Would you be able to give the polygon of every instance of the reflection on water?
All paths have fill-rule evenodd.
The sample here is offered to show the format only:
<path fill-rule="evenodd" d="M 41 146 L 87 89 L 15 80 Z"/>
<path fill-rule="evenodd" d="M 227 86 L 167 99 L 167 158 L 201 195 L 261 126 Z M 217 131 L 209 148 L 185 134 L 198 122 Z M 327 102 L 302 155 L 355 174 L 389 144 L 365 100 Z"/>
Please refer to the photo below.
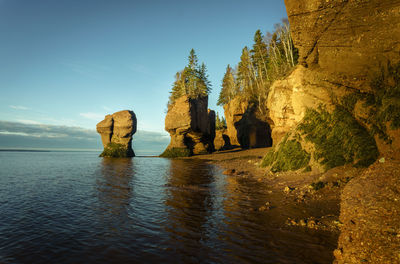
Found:
<path fill-rule="evenodd" d="M 207 259 L 208 247 L 203 242 L 208 240 L 208 229 L 207 222 L 208 218 L 212 212 L 213 198 L 212 200 L 210 184 L 215 181 L 210 166 L 202 162 L 190 160 L 171 160 L 168 181 L 166 186 L 170 187 L 166 190 L 167 194 L 165 203 L 168 214 L 168 225 L 165 226 L 165 230 L 170 233 L 170 238 L 176 254 L 180 260 L 186 263 L 196 261 L 196 262 Z"/>
<path fill-rule="evenodd" d="M 98 219 L 100 221 L 102 226 L 107 227 L 109 235 L 113 234 L 117 236 L 120 231 L 120 227 L 124 227 L 126 222 L 129 222 L 130 218 L 129 216 L 130 202 L 134 186 L 131 184 L 134 176 L 135 170 L 133 160 L 129 158 L 123 159 L 103 158 L 101 162 L 101 176 L 96 179 L 96 193 L 98 197 L 98 206 L 96 207 L 97 211 Z"/>
<path fill-rule="evenodd" d="M 172 160 L 157 158 L 114 159 L 100 158 L 93 154 L 73 153 L 40 153 L 36 155 L 17 153 L 6 155 L 0 154 L 0 212 L 0 263 L 289 263 L 331 263 L 336 236 L 321 232 L 285 227 L 284 222 L 288 213 L 286 207 L 278 207 L 266 212 L 255 211 L 269 199 L 277 199 L 266 191 L 268 187 L 250 179 L 223 176 L 217 167 L 196 160 Z M 309 209 L 289 205 L 292 211 Z"/>

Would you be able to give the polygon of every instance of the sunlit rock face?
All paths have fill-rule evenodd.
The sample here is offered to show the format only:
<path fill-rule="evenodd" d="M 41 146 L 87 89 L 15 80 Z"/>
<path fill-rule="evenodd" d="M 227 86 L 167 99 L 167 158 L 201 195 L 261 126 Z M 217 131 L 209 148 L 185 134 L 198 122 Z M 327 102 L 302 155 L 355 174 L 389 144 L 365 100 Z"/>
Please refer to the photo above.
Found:
<path fill-rule="evenodd" d="M 248 102 L 238 97 L 236 97 L 228 103 L 224 105 L 224 113 L 227 125 L 227 129 L 226 134 L 229 138 L 231 145 L 240 145 L 240 147 L 245 148 L 268 147 L 272 145 L 270 124 L 264 119 L 266 118 L 260 116 L 256 108 Z"/>
<path fill-rule="evenodd" d="M 182 96 L 175 101 L 173 105 L 169 108 L 165 121 L 165 130 L 171 135 L 171 141 L 165 152 L 177 150 L 178 151 L 183 151 L 189 155 L 210 153 L 215 150 L 213 143 L 215 136 L 215 112 L 211 110 L 208 110 L 208 96 L 200 97 L 196 99 L 192 99 L 186 96 Z"/>
<path fill-rule="evenodd" d="M 377 87 L 376 82 L 377 78 L 385 78 L 384 93 L 393 93 L 396 83 L 392 79 L 388 65 L 397 65 L 400 60 L 400 2 L 396 0 L 383 1 L 379 0 L 360 1 L 350 0 L 285 0 L 289 20 L 294 44 L 299 50 L 299 64 L 287 78 L 275 82 L 270 89 L 267 105 L 274 144 L 278 143 L 283 135 L 295 128 L 303 118 L 307 108 L 316 109 L 319 105 L 331 112 L 337 106 L 346 107 L 360 124 L 369 129 L 375 125 L 368 121 L 371 107 L 376 107 L 377 105 L 366 107 L 361 95 L 371 95 L 378 101 L 396 101 L 395 97 L 389 97 L 379 98 L 383 86 Z M 400 148 L 400 129 L 390 129 L 390 122 L 377 125 L 383 127 L 388 126 L 386 133 L 393 141 L 388 145 L 382 138 L 375 134 L 375 138 L 380 152 L 384 153 Z"/>
<path fill-rule="evenodd" d="M 98 123 L 96 127 L 98 132 L 101 136 L 102 141 L 104 150 L 101 156 L 118 157 L 133 157 L 135 156 L 134 152 L 132 148 L 132 136 L 136 133 L 137 125 L 137 120 L 134 111 L 124 110 L 115 113 L 111 115 L 107 115 L 104 120 Z"/>
<path fill-rule="evenodd" d="M 309 67 L 318 67 L 322 70 L 339 76 L 330 76 L 334 79 L 342 77 L 341 84 L 345 81 L 355 84 L 362 81 L 383 62 L 389 59 L 397 61 L 400 59 L 400 4 L 398 0 L 364 0 L 360 1 L 350 0 L 285 0 L 286 7 L 295 46 L 299 49 L 300 63 Z"/>

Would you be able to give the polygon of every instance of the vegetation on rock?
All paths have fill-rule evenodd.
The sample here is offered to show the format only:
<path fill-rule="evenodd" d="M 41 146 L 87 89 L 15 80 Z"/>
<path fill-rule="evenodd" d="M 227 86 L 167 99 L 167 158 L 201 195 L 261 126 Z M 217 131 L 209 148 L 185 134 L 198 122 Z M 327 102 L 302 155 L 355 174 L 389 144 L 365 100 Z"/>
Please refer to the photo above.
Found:
<path fill-rule="evenodd" d="M 309 163 L 311 155 L 305 151 L 302 147 L 300 143 L 295 139 L 288 140 L 288 135 L 283 140 L 275 149 L 271 149 L 265 156 L 261 164 L 261 167 L 271 166 L 271 171 L 276 172 L 296 170 L 306 167 Z"/>
<path fill-rule="evenodd" d="M 318 109 L 308 109 L 303 120 L 299 125 L 297 129 L 302 133 L 306 141 L 313 143 L 315 150 L 313 158 L 321 164 L 327 169 L 352 163 L 357 167 L 366 167 L 373 163 L 379 155 L 378 149 L 375 140 L 361 124 L 342 106 L 336 106 L 335 110 L 331 113 L 319 107 Z"/>
<path fill-rule="evenodd" d="M 298 52 L 294 45 L 291 37 L 289 24 L 287 20 L 283 20 L 283 23 L 275 25 L 275 33 L 267 33 L 266 37 L 263 36 L 260 30 L 257 30 L 254 37 L 254 43 L 251 50 L 247 47 L 243 48 L 239 64 L 235 69 L 228 65 L 222 83 L 222 87 L 218 101 L 218 105 L 224 105 L 230 102 L 234 98 L 238 96 L 244 100 L 254 103 L 259 107 L 260 114 L 266 111 L 265 105 L 269 89 L 274 81 L 284 76 L 297 64 L 298 56 Z"/>
<path fill-rule="evenodd" d="M 218 113 L 217 112 L 216 118 L 216 122 L 215 129 L 218 130 L 226 129 L 227 127 L 226 121 L 224 117 L 220 118 Z"/>
<path fill-rule="evenodd" d="M 170 158 L 187 157 L 191 156 L 191 153 L 189 149 L 181 148 L 169 148 L 171 149 L 167 149 L 159 156 L 161 157 Z"/>
<path fill-rule="evenodd" d="M 104 150 L 100 155 L 100 157 L 110 157 L 119 158 L 130 157 L 133 155 L 129 155 L 128 151 L 124 145 L 116 143 L 110 142 L 104 149 Z"/>
<path fill-rule="evenodd" d="M 198 63 L 198 59 L 195 53 L 194 49 L 192 49 L 188 58 L 188 65 L 181 71 L 176 73 L 176 79 L 173 86 L 169 100 L 168 105 L 169 106 L 173 104 L 177 98 L 186 95 L 190 98 L 197 98 L 203 96 L 207 96 L 211 90 L 211 84 L 209 80 L 208 81 L 207 68 L 203 62 L 200 66 Z"/>

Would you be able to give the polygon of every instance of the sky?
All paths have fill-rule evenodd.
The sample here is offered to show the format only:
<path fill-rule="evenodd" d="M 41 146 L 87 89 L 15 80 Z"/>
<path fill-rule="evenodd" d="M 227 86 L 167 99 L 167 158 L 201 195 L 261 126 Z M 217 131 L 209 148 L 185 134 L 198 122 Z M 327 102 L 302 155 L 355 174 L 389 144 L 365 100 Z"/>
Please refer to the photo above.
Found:
<path fill-rule="evenodd" d="M 165 110 L 175 73 L 185 67 L 190 49 L 194 48 L 200 61 L 206 64 L 212 89 L 209 99 L 209 107 L 223 114 L 223 109 L 216 105 L 226 64 L 236 65 L 239 61 L 242 47 L 252 45 L 254 32 L 259 29 L 263 32 L 272 31 L 274 25 L 287 16 L 283 0 L 249 0 L 245 1 L 227 0 L 200 1 L 128 0 L 0 0 L 0 122 L 0 136 L 14 137 L 14 141 L 0 139 L 0 148 L 6 145 L 20 145 L 25 140 L 47 137 L 45 133 L 33 135 L 21 131 L 22 123 L 28 132 L 31 126 L 42 127 L 44 132 L 50 127 L 65 127 L 94 132 L 95 126 L 106 115 L 120 110 L 129 109 L 135 111 L 138 121 L 138 130 L 147 132 L 154 137 L 156 143 L 162 136 L 164 144 L 169 144 L 164 129 Z M 98 138 L 93 145 L 100 144 Z"/>

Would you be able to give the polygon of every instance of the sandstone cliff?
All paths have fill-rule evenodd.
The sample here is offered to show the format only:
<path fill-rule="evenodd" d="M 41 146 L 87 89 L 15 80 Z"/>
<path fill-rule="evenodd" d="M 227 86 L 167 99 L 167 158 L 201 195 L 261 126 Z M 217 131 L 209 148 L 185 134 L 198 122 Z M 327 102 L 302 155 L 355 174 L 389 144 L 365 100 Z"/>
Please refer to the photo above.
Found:
<path fill-rule="evenodd" d="M 227 125 L 227 129 L 226 134 L 229 138 L 232 145 L 239 145 L 243 148 L 268 147 L 272 145 L 271 132 L 270 125 L 259 116 L 254 106 L 238 97 L 236 97 L 227 104 L 224 105 L 224 112 Z"/>
<path fill-rule="evenodd" d="M 286 79 L 275 82 L 271 88 L 267 101 L 274 144 L 280 142 L 264 159 L 265 164 L 276 170 L 287 170 L 303 168 L 309 164 L 315 169 L 327 169 L 349 163 L 361 167 L 370 166 L 364 174 L 351 180 L 346 187 L 342 196 L 340 220 L 344 223 L 339 241 L 339 248 L 335 251 L 336 263 L 396 263 L 400 260 L 397 252 L 398 246 L 398 213 L 395 209 L 398 204 L 398 178 L 400 150 L 400 113 L 400 54 L 400 0 L 285 0 L 289 20 L 295 45 L 299 50 L 299 64 Z M 375 162 L 379 156 L 384 156 L 383 163 Z"/>
<path fill-rule="evenodd" d="M 392 113 L 400 112 L 400 83 L 398 77 L 400 70 L 400 0 L 384 1 L 379 0 L 365 1 L 337 0 L 285 0 L 293 38 L 300 55 L 299 64 L 286 79 L 274 82 L 270 90 L 267 102 L 274 145 L 280 142 L 284 135 L 289 133 L 289 141 L 297 141 L 311 154 L 316 163 L 321 163 L 327 168 L 349 163 L 369 165 L 379 155 L 372 145 L 376 145 L 381 154 L 393 156 L 399 155 L 400 139 L 400 116 Z M 372 151 L 377 153 L 362 161 L 362 156 Z M 300 124 L 306 116 L 307 124 Z M 372 142 L 368 134 L 374 135 Z M 366 136 L 353 139 L 361 134 Z M 316 111 L 306 112 L 312 108 Z M 340 147 L 345 144 L 349 145 L 344 148 Z M 334 131 L 339 125 L 341 129 Z M 333 163 L 326 167 L 327 162 Z M 334 155 L 330 155 L 329 148 Z M 352 138 L 351 144 L 347 141 Z"/>
<path fill-rule="evenodd" d="M 165 130 L 171 135 L 171 141 L 165 152 L 161 156 L 169 157 L 170 156 L 186 156 L 196 154 L 201 154 L 210 153 L 215 150 L 213 143 L 215 136 L 215 112 L 211 110 L 208 110 L 208 97 L 201 97 L 196 99 L 192 99 L 186 96 L 182 96 L 175 101 L 168 111 L 165 121 Z"/>
<path fill-rule="evenodd" d="M 135 114 L 133 111 L 124 110 L 115 113 L 111 115 L 107 115 L 104 120 L 98 123 L 96 127 L 97 131 L 101 136 L 102 141 L 104 149 L 103 153 L 99 156 L 107 157 L 105 156 L 114 157 L 133 157 L 135 156 L 134 152 L 132 148 L 132 135 L 136 133 L 137 126 L 137 122 Z"/>

